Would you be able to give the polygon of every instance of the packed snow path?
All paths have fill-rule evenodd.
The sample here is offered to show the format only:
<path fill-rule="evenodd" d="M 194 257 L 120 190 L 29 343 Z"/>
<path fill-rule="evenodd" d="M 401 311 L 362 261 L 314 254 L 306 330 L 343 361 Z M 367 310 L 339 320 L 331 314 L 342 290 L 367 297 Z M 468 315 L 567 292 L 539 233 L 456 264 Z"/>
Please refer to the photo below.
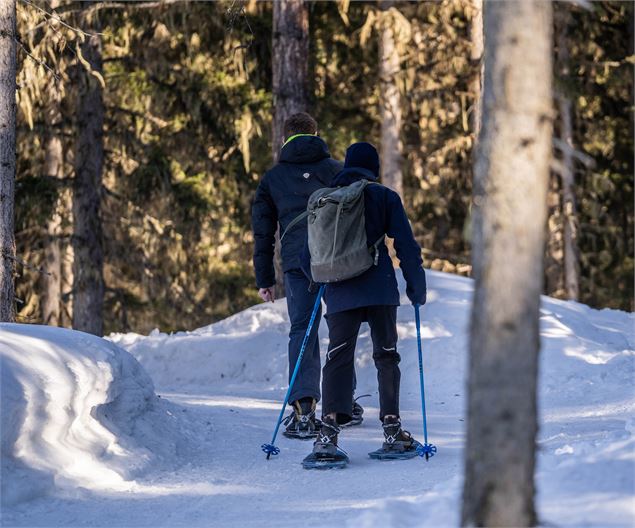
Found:
<path fill-rule="evenodd" d="M 167 335 L 155 332 L 146 337 L 132 334 L 111 336 L 112 341 L 131 352 L 143 365 L 163 398 L 170 400 L 178 411 L 202 427 L 198 449 L 176 453 L 177 467 L 157 457 L 157 463 L 126 490 L 59 487 L 55 493 L 3 509 L 2 526 L 379 526 L 458 526 L 460 490 L 462 479 L 467 338 L 472 282 L 459 277 L 429 272 L 429 302 L 423 309 L 424 362 L 430 439 L 440 450 L 431 460 L 381 462 L 369 460 L 367 453 L 381 445 L 382 435 L 378 420 L 376 381 L 368 328 L 364 325 L 357 347 L 358 394 L 370 393 L 372 397 L 361 400 L 366 410 L 363 426 L 344 430 L 339 441 L 352 460 L 346 470 L 306 471 L 299 465 L 312 443 L 279 437 L 280 456 L 267 461 L 259 446 L 269 441 L 286 387 L 286 307 L 284 301 L 257 306 L 199 331 Z M 593 310 L 583 305 L 544 298 L 541 315 L 542 348 L 540 382 L 541 423 L 537 477 L 539 515 L 545 524 L 564 526 L 632 526 L 635 521 L 634 398 L 635 316 L 623 312 Z M 399 348 L 402 358 L 402 418 L 405 427 L 421 440 L 422 433 L 413 309 L 404 300 L 399 312 Z M 321 328 L 321 349 L 326 350 L 325 323 Z"/>

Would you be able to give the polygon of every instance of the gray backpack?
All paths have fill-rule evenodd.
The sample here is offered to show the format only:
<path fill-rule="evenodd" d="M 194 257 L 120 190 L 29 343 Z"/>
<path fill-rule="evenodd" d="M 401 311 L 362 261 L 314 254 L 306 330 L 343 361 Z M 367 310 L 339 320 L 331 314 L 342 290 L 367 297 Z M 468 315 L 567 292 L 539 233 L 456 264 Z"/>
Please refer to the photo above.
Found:
<path fill-rule="evenodd" d="M 384 235 L 369 247 L 366 234 L 365 222 L 364 189 L 371 182 L 360 180 L 350 185 L 336 188 L 325 188 L 317 190 L 310 196 L 306 212 L 294 219 L 288 226 L 283 235 L 303 218 L 308 217 L 308 243 L 311 260 L 311 272 L 314 281 L 321 283 L 330 283 L 342 281 L 361 275 L 373 265 L 378 265 L 379 245 L 384 241 Z"/>

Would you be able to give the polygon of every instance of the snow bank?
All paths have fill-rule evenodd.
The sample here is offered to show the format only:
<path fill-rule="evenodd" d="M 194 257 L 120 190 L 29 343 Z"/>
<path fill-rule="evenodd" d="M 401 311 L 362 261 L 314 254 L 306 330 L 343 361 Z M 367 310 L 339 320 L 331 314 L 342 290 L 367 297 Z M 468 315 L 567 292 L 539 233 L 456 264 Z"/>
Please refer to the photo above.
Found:
<path fill-rule="evenodd" d="M 58 328 L 30 325 L 0 324 L 2 488 L 2 505 L 12 504 L 48 493 L 57 488 L 67 491 L 82 488 L 100 490 L 130 490 L 132 481 L 158 460 L 171 461 L 178 449 L 186 446 L 193 433 L 192 428 L 181 416 L 175 417 L 176 407 L 157 398 L 151 380 L 137 361 L 127 352 L 106 340 L 84 333 Z"/>

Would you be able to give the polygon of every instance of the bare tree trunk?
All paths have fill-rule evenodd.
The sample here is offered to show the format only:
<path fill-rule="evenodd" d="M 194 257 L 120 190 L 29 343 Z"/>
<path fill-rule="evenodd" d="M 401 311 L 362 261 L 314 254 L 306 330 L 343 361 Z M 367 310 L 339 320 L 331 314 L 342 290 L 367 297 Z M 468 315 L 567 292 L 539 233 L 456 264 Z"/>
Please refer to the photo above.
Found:
<path fill-rule="evenodd" d="M 64 209 L 64 192 L 63 188 L 58 188 L 58 197 L 50 219 L 47 223 L 47 234 L 44 245 L 44 268 L 47 273 L 42 275 L 42 317 L 44 324 L 56 326 L 60 324 L 60 315 L 62 291 L 62 245 L 61 240 Z M 44 117 L 46 128 L 44 141 L 45 145 L 45 162 L 44 173 L 49 178 L 59 180 L 63 178 L 63 148 L 59 130 L 61 120 L 59 88 L 55 83 L 51 83 L 49 90 L 49 99 Z"/>
<path fill-rule="evenodd" d="M 397 80 L 400 70 L 400 61 L 395 24 L 394 12 L 396 9 L 392 0 L 381 0 L 380 4 L 379 23 L 379 58 L 380 108 L 381 131 L 380 148 L 382 183 L 395 191 L 403 198 L 403 181 L 402 168 L 403 164 L 402 147 L 400 136 L 402 125 L 402 116 L 401 99 Z"/>
<path fill-rule="evenodd" d="M 15 320 L 14 293 L 15 242 L 14 233 L 14 199 L 16 160 L 16 7 L 15 0 L 0 0 L 0 253 L 0 322 L 11 322 Z"/>
<path fill-rule="evenodd" d="M 272 149 L 273 159 L 276 160 L 283 141 L 283 124 L 286 118 L 295 113 L 308 110 L 308 63 L 309 41 L 308 10 L 303 0 L 280 0 L 274 2 L 273 17 L 273 55 L 272 60 L 273 72 L 272 87 L 273 91 L 274 109 L 272 136 Z"/>
<path fill-rule="evenodd" d="M 468 431 L 462 521 L 464 525 L 487 526 L 533 526 L 536 522 L 534 499 L 535 439 L 537 431 L 536 389 L 539 346 L 539 314 L 545 229 L 547 185 L 551 155 L 552 125 L 552 88 L 551 3 L 538 0 L 526 0 L 522 2 L 487 2 L 485 8 L 485 68 L 483 126 L 475 167 L 473 261 L 476 281 L 471 321 L 468 420 Z"/>
<path fill-rule="evenodd" d="M 304 0 L 278 0 L 273 3 L 273 55 L 272 59 L 273 75 L 272 84 L 274 107 L 272 130 L 272 158 L 276 161 L 283 142 L 283 123 L 291 114 L 308 110 L 308 72 L 309 30 L 308 11 Z M 278 298 L 284 296 L 284 286 L 280 248 L 279 234 L 277 232 L 274 263 L 277 281 L 276 288 Z"/>
<path fill-rule="evenodd" d="M 483 0 L 472 0 L 472 15 L 470 29 L 471 48 L 470 53 L 470 59 L 474 65 L 478 66 L 476 73 L 470 82 L 470 89 L 474 98 L 471 115 L 471 124 L 475 142 L 478 141 L 478 137 L 481 129 L 482 111 L 482 91 L 484 38 L 483 33 Z"/>
<path fill-rule="evenodd" d="M 574 188 L 573 130 L 572 123 L 572 105 L 565 93 L 558 93 L 556 98 L 560 120 L 560 138 L 570 149 L 562 149 L 561 165 L 559 171 L 562 183 L 563 235 L 564 263 L 564 280 L 567 299 L 577 300 L 579 296 L 579 268 L 577 242 L 577 223 L 576 202 Z M 557 57 L 559 74 L 563 80 L 569 78 L 569 52 L 566 39 L 569 23 L 568 5 L 559 5 L 556 19 L 558 23 L 557 32 Z"/>
<path fill-rule="evenodd" d="M 74 277 L 73 298 L 73 328 L 98 335 L 103 335 L 103 302 L 104 294 L 102 232 L 100 210 L 103 161 L 103 133 L 104 111 L 101 84 L 95 75 L 81 69 L 79 76 L 79 97 L 77 115 L 77 141 L 75 157 L 75 174 L 73 208 L 73 217 L 74 231 L 73 238 L 74 260 L 73 273 Z M 102 69 L 101 42 L 98 36 L 87 37 L 82 46 L 82 54 L 94 72 L 100 73 Z"/>

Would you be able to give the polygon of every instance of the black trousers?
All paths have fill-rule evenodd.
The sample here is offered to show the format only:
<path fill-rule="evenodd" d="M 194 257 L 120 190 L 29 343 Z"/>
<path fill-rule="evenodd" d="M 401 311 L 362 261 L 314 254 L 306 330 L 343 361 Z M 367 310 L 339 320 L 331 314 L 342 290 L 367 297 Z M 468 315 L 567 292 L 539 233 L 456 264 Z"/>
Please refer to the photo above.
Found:
<path fill-rule="evenodd" d="M 329 332 L 329 347 L 322 373 L 322 416 L 337 412 L 338 422 L 343 423 L 349 420 L 352 412 L 352 403 L 351 399 L 354 368 L 354 354 L 359 330 L 362 322 L 367 321 L 370 327 L 373 346 L 373 358 L 377 369 L 380 403 L 380 421 L 387 415 L 399 415 L 400 370 L 398 366 L 400 358 L 396 348 L 397 340 L 396 317 L 397 307 L 381 305 L 364 307 L 332 314 L 326 316 Z"/>

